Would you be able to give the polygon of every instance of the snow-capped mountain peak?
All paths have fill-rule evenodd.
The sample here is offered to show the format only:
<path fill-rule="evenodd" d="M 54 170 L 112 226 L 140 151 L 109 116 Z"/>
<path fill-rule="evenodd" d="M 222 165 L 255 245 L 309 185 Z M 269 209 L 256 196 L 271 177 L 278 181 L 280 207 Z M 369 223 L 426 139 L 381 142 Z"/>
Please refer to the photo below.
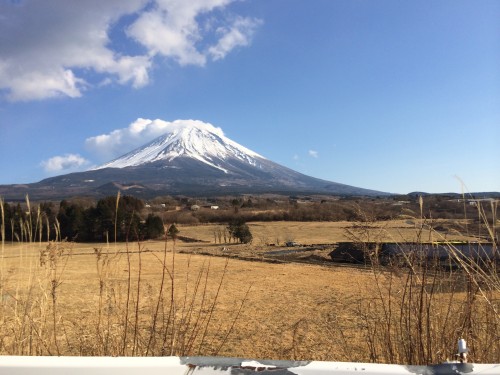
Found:
<path fill-rule="evenodd" d="M 126 154 L 100 166 L 94 169 L 132 167 L 162 161 L 168 163 L 178 158 L 191 158 L 227 173 L 226 163 L 234 159 L 250 165 L 255 166 L 264 158 L 258 154 L 225 137 L 221 129 L 209 124 L 198 121 L 184 121 L 176 123 L 172 123 L 168 132 L 146 144 Z"/>
<path fill-rule="evenodd" d="M 210 195 L 275 193 L 280 194 L 323 194 L 368 196 L 385 195 L 386 193 L 360 188 L 320 179 L 305 175 L 271 161 L 227 138 L 221 129 L 210 124 L 195 120 L 176 120 L 172 122 L 157 120 L 138 119 L 126 129 L 87 139 L 89 145 L 109 146 L 111 152 L 115 152 L 117 145 L 139 144 L 131 141 L 152 140 L 142 146 L 92 170 L 67 174 L 46 179 L 37 183 L 27 185 L 21 189 L 16 185 L 0 188 L 0 193 L 18 199 L 21 191 L 23 197 L 26 193 L 40 200 L 50 198 L 61 199 L 81 195 L 104 196 L 115 195 L 117 190 L 132 195 L 150 198 L 166 195 Z M 154 139 L 159 134 L 163 134 Z"/>

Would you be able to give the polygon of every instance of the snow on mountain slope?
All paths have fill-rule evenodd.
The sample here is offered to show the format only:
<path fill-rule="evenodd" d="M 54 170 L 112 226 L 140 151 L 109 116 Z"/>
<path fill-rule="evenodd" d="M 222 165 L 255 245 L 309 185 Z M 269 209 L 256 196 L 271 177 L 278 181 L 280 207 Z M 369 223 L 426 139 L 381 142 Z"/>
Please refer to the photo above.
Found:
<path fill-rule="evenodd" d="M 229 172 L 224 166 L 226 161 L 233 159 L 243 162 L 252 166 L 258 166 L 259 161 L 267 160 L 258 154 L 246 148 L 224 136 L 223 132 L 209 124 L 198 122 L 200 123 L 178 124 L 169 132 L 157 138 L 143 146 L 109 162 L 99 166 L 94 169 L 115 168 L 122 168 L 143 165 L 154 162 L 163 161 L 170 162 L 175 159 L 181 157 L 186 157 L 194 159 L 227 173 Z"/>
<path fill-rule="evenodd" d="M 98 196 L 115 195 L 117 190 L 131 195 L 151 198 L 163 195 L 191 195 L 260 194 L 265 193 L 288 194 L 324 194 L 370 196 L 387 195 L 385 193 L 324 180 L 305 175 L 271 161 L 225 137 L 221 129 L 210 124 L 195 120 L 178 120 L 169 123 L 157 120 L 156 124 L 162 129 L 155 129 L 155 134 L 164 134 L 140 147 L 94 169 L 82 172 L 77 172 L 53 177 L 25 186 L 21 189 L 16 185 L 0 187 L 0 194 L 11 199 L 21 199 L 27 194 L 38 199 L 60 199 L 82 195 Z M 134 123 L 131 133 L 140 133 L 149 122 L 144 121 Z M 106 141 L 111 135 L 104 135 L 93 138 L 97 143 Z M 122 134 L 126 139 L 126 132 L 110 134 L 119 138 Z"/>

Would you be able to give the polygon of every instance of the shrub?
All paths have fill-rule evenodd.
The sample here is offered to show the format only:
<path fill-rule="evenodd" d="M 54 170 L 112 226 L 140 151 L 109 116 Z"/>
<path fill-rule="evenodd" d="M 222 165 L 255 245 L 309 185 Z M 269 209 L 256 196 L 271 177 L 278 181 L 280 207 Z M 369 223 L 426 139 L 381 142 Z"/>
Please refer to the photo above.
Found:
<path fill-rule="evenodd" d="M 227 228 L 231 237 L 237 240 L 241 243 L 245 243 L 245 244 L 253 242 L 252 241 L 253 237 L 249 228 L 247 224 L 244 222 L 240 220 L 235 220 L 229 224 Z"/>

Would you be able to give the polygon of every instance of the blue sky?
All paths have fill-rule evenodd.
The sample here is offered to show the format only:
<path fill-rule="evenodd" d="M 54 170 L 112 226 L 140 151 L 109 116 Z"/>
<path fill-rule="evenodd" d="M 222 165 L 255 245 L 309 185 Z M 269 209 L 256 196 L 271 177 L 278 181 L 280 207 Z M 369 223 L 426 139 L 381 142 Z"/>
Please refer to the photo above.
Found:
<path fill-rule="evenodd" d="M 463 182 L 467 191 L 500 191 L 500 1 L 484 1 L 252 0 L 242 1 L 220 0 L 106 0 L 71 1 L 65 0 L 0 0 L 0 184 L 36 182 L 46 177 L 81 170 L 107 161 L 113 153 L 129 151 L 125 142 L 122 150 L 93 142 L 100 135 L 108 139 L 134 135 L 129 126 L 141 119 L 172 121 L 180 119 L 200 120 L 220 127 L 229 138 L 278 163 L 314 177 L 387 192 L 461 192 Z"/>

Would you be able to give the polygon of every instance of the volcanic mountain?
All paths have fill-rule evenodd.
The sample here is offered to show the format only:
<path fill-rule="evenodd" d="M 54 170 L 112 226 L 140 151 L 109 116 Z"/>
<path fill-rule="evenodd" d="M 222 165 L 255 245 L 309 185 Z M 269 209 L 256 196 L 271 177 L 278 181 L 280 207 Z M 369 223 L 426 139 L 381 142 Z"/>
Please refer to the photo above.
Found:
<path fill-rule="evenodd" d="M 275 163 L 227 138 L 220 129 L 208 124 L 196 121 L 186 121 L 170 127 L 168 132 L 146 144 L 111 161 L 91 170 L 63 175 L 46 179 L 34 184 L 17 186 L 18 195 L 29 193 L 31 197 L 42 198 L 55 197 L 59 198 L 85 194 L 98 195 L 113 194 L 120 190 L 127 194 L 148 197 L 168 194 L 173 195 L 212 195 L 242 193 L 286 193 L 353 195 L 372 196 L 385 194 L 380 192 L 323 180 L 304 175 Z M 12 191 L 4 186 L 0 188 L 0 194 L 7 198 L 11 195 Z"/>

